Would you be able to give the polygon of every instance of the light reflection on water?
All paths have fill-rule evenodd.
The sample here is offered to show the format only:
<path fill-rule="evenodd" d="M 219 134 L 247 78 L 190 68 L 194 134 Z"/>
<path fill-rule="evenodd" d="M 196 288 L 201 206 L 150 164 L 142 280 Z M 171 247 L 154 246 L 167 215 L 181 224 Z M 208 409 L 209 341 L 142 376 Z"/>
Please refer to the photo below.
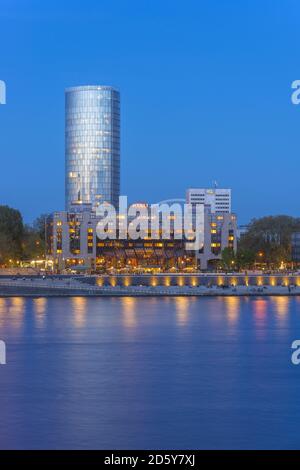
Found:
<path fill-rule="evenodd" d="M 47 299 L 48 298 L 46 298 L 42 297 L 33 299 L 33 302 L 35 314 L 35 318 L 37 322 L 37 324 L 41 327 L 44 325 L 46 317 Z"/>
<path fill-rule="evenodd" d="M 14 298 L 10 298 L 6 299 L 6 304 L 4 308 L 5 310 L 5 315 L 9 317 L 5 319 L 5 320 L 10 322 L 14 328 L 21 328 L 23 324 L 25 308 L 25 299 L 21 297 L 12 297 Z"/>
<path fill-rule="evenodd" d="M 0 298 L 0 325 L 5 320 L 6 312 L 7 312 L 6 305 L 6 299 L 4 298 Z"/>
<path fill-rule="evenodd" d="M 138 312 L 136 311 L 137 305 L 137 299 L 134 297 L 122 297 L 121 302 L 122 314 L 123 324 L 126 329 L 131 329 L 137 326 L 137 314 Z"/>
<path fill-rule="evenodd" d="M 74 297 L 71 299 L 72 303 L 72 309 L 74 317 L 74 322 L 75 326 L 79 328 L 84 326 L 86 321 L 87 309 L 87 298 L 83 297 Z"/>
<path fill-rule="evenodd" d="M 233 296 L 219 297 L 199 300 L 195 297 L 168 297 L 161 299 L 154 297 L 141 299 L 133 297 L 112 298 L 108 300 L 122 316 L 122 324 L 127 329 L 133 329 L 139 325 L 139 314 L 144 313 L 145 307 L 141 310 L 141 300 L 146 303 L 150 314 L 158 308 L 161 303 L 173 309 L 176 316 L 176 322 L 178 326 L 188 326 L 192 305 L 196 302 L 195 310 L 200 314 L 207 313 L 212 323 L 227 320 L 229 326 L 236 326 L 241 319 L 240 315 L 244 305 L 250 302 L 253 321 L 257 329 L 257 334 L 262 335 L 269 315 L 273 316 L 281 327 L 287 326 L 288 316 L 291 301 L 291 297 L 283 296 L 252 298 Z M 29 303 L 32 302 L 34 315 L 38 325 L 43 326 L 47 317 L 47 311 L 49 299 L 43 297 L 39 298 L 27 299 L 19 297 L 0 298 L 0 324 L 9 323 L 11 327 L 21 328 L 25 314 L 29 307 Z M 60 299 L 72 305 L 65 310 L 65 315 L 72 313 L 74 324 L 77 328 L 83 328 L 88 321 L 90 299 L 82 297 L 73 297 L 69 299 Z M 92 299 L 97 302 L 101 312 L 102 299 Z M 293 302 L 300 305 L 300 297 L 294 297 Z M 164 315 L 163 308 L 159 307 L 161 310 L 160 314 Z"/>
<path fill-rule="evenodd" d="M 276 297 L 245 298 L 232 296 L 223 298 L 191 298 L 185 297 L 163 298 L 76 298 L 0 299 L 0 337 L 7 341 L 8 364 L 0 369 L 0 448 L 113 448 L 296 448 L 300 448 L 300 439 L 297 432 L 299 419 L 300 369 L 290 364 L 290 342 L 300 336 L 300 298 Z"/>
<path fill-rule="evenodd" d="M 290 301 L 288 297 L 281 296 L 277 296 L 273 298 L 273 302 L 275 306 L 275 310 L 280 318 L 282 318 L 286 316 L 288 312 L 289 308 L 289 303 Z"/>
<path fill-rule="evenodd" d="M 288 315 L 290 307 L 290 298 L 288 297 L 282 297 L 278 296 L 271 299 L 273 300 L 274 310 L 276 317 L 277 323 L 279 327 L 278 330 L 279 335 L 284 335 L 286 329 L 289 323 L 289 317 Z"/>
<path fill-rule="evenodd" d="M 265 325 L 266 327 L 268 305 L 269 305 L 268 299 L 263 298 L 259 298 L 254 300 L 253 301 L 254 315 L 255 329 L 257 337 L 257 338 L 262 339 L 265 337 L 266 332 Z"/>
<path fill-rule="evenodd" d="M 238 319 L 240 308 L 240 297 L 230 296 L 224 299 L 225 303 L 226 313 L 227 318 L 230 325 L 233 326 L 235 325 Z"/>
<path fill-rule="evenodd" d="M 174 298 L 175 302 L 176 315 L 177 323 L 179 326 L 186 326 L 189 320 L 189 310 L 191 303 L 192 301 L 193 303 L 194 298 L 182 297 L 176 297 Z"/>

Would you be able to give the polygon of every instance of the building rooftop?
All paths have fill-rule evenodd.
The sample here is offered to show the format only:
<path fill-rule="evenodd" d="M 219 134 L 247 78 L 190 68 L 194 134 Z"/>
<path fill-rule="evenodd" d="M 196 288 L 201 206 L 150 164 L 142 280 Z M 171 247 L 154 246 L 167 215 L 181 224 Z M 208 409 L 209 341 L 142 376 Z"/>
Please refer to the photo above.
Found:
<path fill-rule="evenodd" d="M 79 86 L 69 87 L 65 89 L 65 91 L 66 93 L 76 91 L 81 91 L 100 90 L 109 90 L 120 91 L 116 88 L 111 86 L 101 85 L 87 85 L 83 86 Z"/>

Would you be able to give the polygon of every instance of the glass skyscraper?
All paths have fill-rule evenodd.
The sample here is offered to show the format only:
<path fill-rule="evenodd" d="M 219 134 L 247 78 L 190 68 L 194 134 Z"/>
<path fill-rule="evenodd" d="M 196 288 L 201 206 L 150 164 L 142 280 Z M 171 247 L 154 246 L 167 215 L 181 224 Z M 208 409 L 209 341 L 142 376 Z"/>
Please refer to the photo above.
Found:
<path fill-rule="evenodd" d="M 113 203 L 117 208 L 120 189 L 120 93 L 112 87 L 104 86 L 81 86 L 66 89 L 65 96 L 65 162 L 66 179 L 65 184 L 66 198 L 66 210 L 72 210 L 76 207 L 80 209 L 90 204 L 93 208 L 103 201 Z"/>

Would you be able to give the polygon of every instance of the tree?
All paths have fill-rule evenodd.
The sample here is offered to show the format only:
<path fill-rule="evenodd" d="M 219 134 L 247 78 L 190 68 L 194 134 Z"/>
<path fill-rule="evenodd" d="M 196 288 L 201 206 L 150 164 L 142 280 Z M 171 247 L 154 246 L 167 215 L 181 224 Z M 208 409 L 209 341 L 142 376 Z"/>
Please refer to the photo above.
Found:
<path fill-rule="evenodd" d="M 254 219 L 250 222 L 248 230 L 241 238 L 238 245 L 238 258 L 240 253 L 245 253 L 252 254 L 256 261 L 264 262 L 269 266 L 279 266 L 282 261 L 289 262 L 291 259 L 291 236 L 293 232 L 300 231 L 300 219 L 283 215 L 277 216 L 270 216 L 259 219 Z"/>
<path fill-rule="evenodd" d="M 24 232 L 23 222 L 21 214 L 19 211 L 14 209 L 7 206 L 1 205 L 0 208 L 0 263 L 5 264 L 12 260 L 20 259 L 22 252 L 22 240 Z"/>
<path fill-rule="evenodd" d="M 39 232 L 32 227 L 27 224 L 24 228 L 23 241 L 23 245 L 22 243 L 23 248 L 22 257 L 23 260 L 29 260 L 41 258 L 43 257 L 45 251 L 44 246 L 44 242 L 45 241 L 41 240 Z"/>
<path fill-rule="evenodd" d="M 255 262 L 255 254 L 252 250 L 239 248 L 236 255 L 236 262 L 238 269 L 251 269 Z"/>
<path fill-rule="evenodd" d="M 235 267 L 236 260 L 235 259 L 235 255 L 233 249 L 228 247 L 225 247 L 222 252 L 222 263 L 223 267 L 227 270 L 232 269 Z"/>
<path fill-rule="evenodd" d="M 45 226 L 46 220 L 49 216 L 49 214 L 44 213 L 37 217 L 33 223 L 33 228 L 37 233 L 38 231 L 39 236 L 42 241 L 45 241 Z"/>
<path fill-rule="evenodd" d="M 44 257 L 45 249 L 45 225 L 48 214 L 42 214 L 37 218 L 36 218 L 32 225 L 26 225 L 24 230 L 23 247 L 23 259 L 30 260 Z"/>

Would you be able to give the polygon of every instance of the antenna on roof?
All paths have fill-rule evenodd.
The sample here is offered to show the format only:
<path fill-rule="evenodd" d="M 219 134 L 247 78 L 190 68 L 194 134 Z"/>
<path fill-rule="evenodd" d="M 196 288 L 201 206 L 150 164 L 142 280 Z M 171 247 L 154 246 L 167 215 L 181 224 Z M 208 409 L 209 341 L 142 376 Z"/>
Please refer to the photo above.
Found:
<path fill-rule="evenodd" d="M 213 186 L 216 190 L 218 186 L 218 183 L 215 179 L 213 182 Z"/>

